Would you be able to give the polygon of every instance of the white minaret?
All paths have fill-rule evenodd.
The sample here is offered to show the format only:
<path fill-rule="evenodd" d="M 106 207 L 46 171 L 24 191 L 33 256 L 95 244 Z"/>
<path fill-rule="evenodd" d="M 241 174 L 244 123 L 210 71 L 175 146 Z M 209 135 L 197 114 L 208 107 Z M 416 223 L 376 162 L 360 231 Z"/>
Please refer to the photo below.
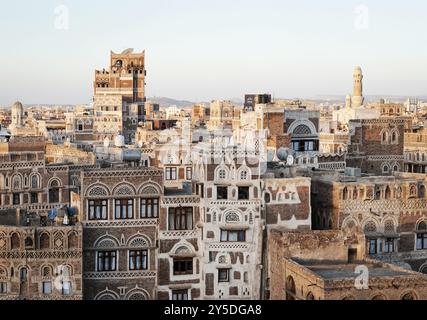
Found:
<path fill-rule="evenodd" d="M 352 106 L 353 108 L 357 108 L 362 106 L 364 101 L 363 92 L 363 77 L 362 70 L 360 66 L 359 66 L 357 67 L 356 67 L 353 74 L 354 84 L 354 91 L 352 101 Z"/>
<path fill-rule="evenodd" d="M 345 104 L 345 108 L 347 109 L 351 108 L 351 97 L 352 96 L 348 95 L 347 94 Z"/>
<path fill-rule="evenodd" d="M 12 106 L 11 110 L 12 118 L 12 123 L 11 123 L 13 127 L 22 127 L 23 125 L 23 116 L 24 112 L 23 111 L 23 107 L 22 103 L 18 102 L 15 102 Z"/>

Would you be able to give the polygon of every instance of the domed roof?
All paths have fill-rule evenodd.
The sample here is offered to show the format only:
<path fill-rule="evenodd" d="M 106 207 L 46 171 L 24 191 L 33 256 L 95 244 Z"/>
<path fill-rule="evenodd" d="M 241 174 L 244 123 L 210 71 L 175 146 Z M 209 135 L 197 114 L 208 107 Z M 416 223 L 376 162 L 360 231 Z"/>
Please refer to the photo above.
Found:
<path fill-rule="evenodd" d="M 356 66 L 354 70 L 356 72 L 362 72 L 362 68 L 360 66 Z"/>
<path fill-rule="evenodd" d="M 18 101 L 16 102 L 12 105 L 12 108 L 21 108 L 22 110 L 23 106 L 22 103 Z"/>

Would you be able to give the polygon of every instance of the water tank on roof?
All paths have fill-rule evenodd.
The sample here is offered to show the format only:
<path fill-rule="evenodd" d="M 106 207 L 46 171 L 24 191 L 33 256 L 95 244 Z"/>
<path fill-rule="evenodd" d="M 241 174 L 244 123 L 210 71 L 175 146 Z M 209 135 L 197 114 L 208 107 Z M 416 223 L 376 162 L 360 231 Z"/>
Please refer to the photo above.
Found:
<path fill-rule="evenodd" d="M 284 161 L 286 160 L 289 154 L 288 149 L 283 147 L 282 147 L 277 150 L 277 156 L 279 160 Z"/>
<path fill-rule="evenodd" d="M 127 150 L 123 150 L 123 161 L 140 161 L 141 159 L 141 152 L 140 150 L 132 149 L 125 149 Z"/>
<path fill-rule="evenodd" d="M 124 136 L 120 135 L 117 135 L 115 138 L 114 143 L 115 147 L 124 147 L 125 145 Z"/>

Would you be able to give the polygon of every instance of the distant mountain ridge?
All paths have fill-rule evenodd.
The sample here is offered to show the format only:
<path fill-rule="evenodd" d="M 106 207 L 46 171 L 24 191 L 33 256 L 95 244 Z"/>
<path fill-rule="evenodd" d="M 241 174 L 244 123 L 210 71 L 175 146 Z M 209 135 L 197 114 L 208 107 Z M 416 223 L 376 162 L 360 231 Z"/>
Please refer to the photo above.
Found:
<path fill-rule="evenodd" d="M 197 102 L 185 100 L 180 100 L 172 98 L 164 97 L 147 97 L 147 101 L 155 103 L 158 103 L 161 107 L 165 107 L 176 106 L 179 108 L 189 108 L 193 106 L 195 104 L 202 103 L 208 105 L 209 105 L 211 101 L 199 101 Z M 233 103 L 237 105 L 242 105 L 243 103 L 243 99 L 237 98 L 234 98 L 230 99 L 221 99 L 224 100 L 229 100 Z"/>

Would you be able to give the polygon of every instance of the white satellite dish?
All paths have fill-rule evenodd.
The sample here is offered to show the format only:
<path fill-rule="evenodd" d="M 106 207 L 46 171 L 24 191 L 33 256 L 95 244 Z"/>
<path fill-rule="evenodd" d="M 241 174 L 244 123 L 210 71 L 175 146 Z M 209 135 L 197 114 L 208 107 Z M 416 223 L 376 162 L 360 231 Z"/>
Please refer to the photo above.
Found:
<path fill-rule="evenodd" d="M 287 164 L 288 166 L 292 166 L 294 163 L 294 157 L 291 155 L 290 154 L 287 158 Z"/>

